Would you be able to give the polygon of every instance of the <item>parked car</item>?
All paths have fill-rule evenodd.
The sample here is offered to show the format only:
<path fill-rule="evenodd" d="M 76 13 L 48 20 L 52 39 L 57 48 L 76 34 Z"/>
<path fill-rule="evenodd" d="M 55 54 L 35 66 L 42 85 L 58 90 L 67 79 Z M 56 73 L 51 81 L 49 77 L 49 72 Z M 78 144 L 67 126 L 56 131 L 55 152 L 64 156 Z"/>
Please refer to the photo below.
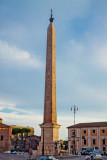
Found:
<path fill-rule="evenodd" d="M 86 155 L 85 152 L 86 151 L 81 151 L 81 155 Z"/>
<path fill-rule="evenodd" d="M 12 153 L 10 151 L 5 151 L 4 153 L 8 154 Z"/>
<path fill-rule="evenodd" d="M 107 151 L 103 151 L 102 150 L 101 155 L 107 155 Z"/>
<path fill-rule="evenodd" d="M 48 160 L 48 157 L 46 156 L 41 156 L 41 158 L 40 156 L 38 160 Z"/>
<path fill-rule="evenodd" d="M 77 155 L 81 155 L 81 151 L 76 151 L 75 154 Z"/>
<path fill-rule="evenodd" d="M 48 156 L 50 157 L 45 156 L 41 156 L 41 158 L 40 156 L 38 160 L 59 160 L 57 159 L 53 156 Z"/>
<path fill-rule="evenodd" d="M 102 160 L 102 157 L 100 153 L 93 153 L 95 154 L 90 154 L 90 155 L 86 157 L 86 160 Z"/>
<path fill-rule="evenodd" d="M 17 154 L 17 151 L 13 151 L 13 152 L 10 153 L 12 154 Z"/>
<path fill-rule="evenodd" d="M 54 157 L 54 156 L 50 156 L 49 155 L 48 160 L 59 160 Z"/>

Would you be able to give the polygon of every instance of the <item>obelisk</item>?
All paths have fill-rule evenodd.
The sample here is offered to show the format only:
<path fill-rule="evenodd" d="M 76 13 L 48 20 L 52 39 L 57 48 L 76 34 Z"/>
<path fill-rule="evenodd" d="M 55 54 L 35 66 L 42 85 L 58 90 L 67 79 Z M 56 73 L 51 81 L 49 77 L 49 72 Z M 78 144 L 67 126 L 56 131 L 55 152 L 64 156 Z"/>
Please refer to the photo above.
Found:
<path fill-rule="evenodd" d="M 56 56 L 55 39 L 55 29 L 53 23 L 54 17 L 53 19 L 52 11 L 51 9 L 51 16 L 49 20 L 50 20 L 50 23 L 47 30 L 47 48 L 46 61 L 46 65 L 45 82 L 45 92 L 44 109 L 44 117 L 43 122 L 44 123 L 40 124 L 41 130 L 41 141 L 38 147 L 38 151 L 39 155 L 55 155 L 55 142 L 59 140 L 59 131 L 60 125 L 57 124 L 57 118 L 56 101 Z"/>

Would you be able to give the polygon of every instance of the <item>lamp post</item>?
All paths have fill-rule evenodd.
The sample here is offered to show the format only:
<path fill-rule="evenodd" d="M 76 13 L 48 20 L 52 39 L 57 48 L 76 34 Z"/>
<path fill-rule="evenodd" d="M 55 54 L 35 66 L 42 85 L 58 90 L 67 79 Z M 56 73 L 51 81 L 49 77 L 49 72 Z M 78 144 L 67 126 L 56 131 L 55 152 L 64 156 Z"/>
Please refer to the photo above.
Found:
<path fill-rule="evenodd" d="M 71 107 L 71 111 L 75 112 L 74 113 L 74 124 L 75 125 L 75 119 L 75 115 L 78 110 L 78 106 L 73 105 L 75 106 Z M 73 135 L 74 137 L 73 146 L 73 153 L 75 156 L 75 126 L 74 125 L 74 129 Z"/>
<path fill-rule="evenodd" d="M 77 110 L 78 112 L 78 106 L 73 105 L 75 106 L 71 107 L 71 112 L 73 109 L 74 113 L 74 126 L 75 124 L 75 114 Z"/>

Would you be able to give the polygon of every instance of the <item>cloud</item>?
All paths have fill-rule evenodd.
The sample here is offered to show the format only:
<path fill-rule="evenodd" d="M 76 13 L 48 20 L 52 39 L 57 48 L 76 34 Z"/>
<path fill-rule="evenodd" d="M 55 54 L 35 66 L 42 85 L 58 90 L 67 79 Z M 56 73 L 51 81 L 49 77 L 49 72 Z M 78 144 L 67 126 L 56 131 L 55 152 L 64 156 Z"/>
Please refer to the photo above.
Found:
<path fill-rule="evenodd" d="M 77 94 L 82 95 L 82 99 L 85 99 L 87 102 L 88 100 L 97 104 L 98 103 L 100 103 L 104 106 L 102 107 L 106 107 L 107 101 L 107 93 L 104 88 L 101 87 L 100 89 L 100 87 L 98 88 L 93 87 L 88 85 L 89 86 L 84 85 L 80 85 L 79 87 L 78 85 L 78 91 L 79 93 Z"/>
<path fill-rule="evenodd" d="M 27 68 L 25 67 L 34 68 L 40 68 L 42 65 L 41 61 L 38 58 L 31 56 L 29 52 L 27 51 L 22 50 L 18 48 L 15 46 L 11 46 L 6 42 L 0 40 L 0 60 L 3 64 L 4 63 L 9 66 L 12 65 L 16 66 L 20 68 L 20 67 L 23 68 L 21 67 Z"/>
<path fill-rule="evenodd" d="M 71 39 L 68 43 L 66 47 L 67 51 L 67 53 L 69 56 L 72 55 L 76 56 L 80 54 L 80 55 L 83 54 L 85 49 L 86 49 L 84 44 L 83 44 L 80 42 L 73 39 Z"/>
<path fill-rule="evenodd" d="M 2 111 L 4 109 L 14 109 L 15 108 L 15 104 L 10 103 L 2 101 L 0 101 L 0 111 Z"/>
<path fill-rule="evenodd" d="M 95 61 L 97 65 L 98 66 L 107 71 L 107 47 L 105 46 L 101 46 L 103 47 L 99 48 L 98 52 L 95 54 L 96 58 Z M 97 57 L 96 55 L 97 53 Z"/>
<path fill-rule="evenodd" d="M 1 101 L 0 99 L 0 110 L 2 113 L 5 109 L 6 112 L 6 109 L 8 113 L 10 111 L 17 114 L 25 114 L 30 115 L 34 113 L 34 112 L 30 110 L 31 111 L 24 109 L 25 107 L 24 108 L 22 107 L 17 106 L 17 104 L 13 103 L 8 102 L 10 101 L 6 102 L 8 101 L 2 101 L 4 100 Z"/>

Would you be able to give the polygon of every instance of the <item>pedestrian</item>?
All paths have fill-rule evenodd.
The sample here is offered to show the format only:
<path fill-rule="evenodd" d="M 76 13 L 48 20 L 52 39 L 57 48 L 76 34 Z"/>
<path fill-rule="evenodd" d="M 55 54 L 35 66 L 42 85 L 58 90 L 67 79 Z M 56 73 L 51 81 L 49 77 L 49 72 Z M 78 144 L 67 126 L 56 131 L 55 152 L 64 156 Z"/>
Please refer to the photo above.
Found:
<path fill-rule="evenodd" d="M 32 154 L 32 148 L 30 148 L 29 151 L 29 158 L 31 158 Z"/>

